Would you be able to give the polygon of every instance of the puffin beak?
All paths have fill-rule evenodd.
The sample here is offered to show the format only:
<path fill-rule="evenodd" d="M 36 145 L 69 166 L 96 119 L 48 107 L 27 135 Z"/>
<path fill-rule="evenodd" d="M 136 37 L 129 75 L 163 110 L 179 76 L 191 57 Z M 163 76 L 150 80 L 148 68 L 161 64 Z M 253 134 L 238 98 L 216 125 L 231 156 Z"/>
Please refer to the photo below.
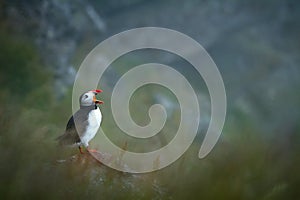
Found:
<path fill-rule="evenodd" d="M 90 91 L 95 93 L 95 95 L 97 95 L 97 94 L 102 92 L 102 90 L 98 89 L 94 90 L 92 90 Z"/>
<path fill-rule="evenodd" d="M 96 96 L 93 97 L 93 102 L 96 104 L 103 104 L 104 102 L 96 99 Z M 98 90 L 93 90 L 91 91 L 95 93 L 95 95 L 97 95 L 97 94 L 102 92 L 102 90 L 100 90 L 96 89 Z"/>

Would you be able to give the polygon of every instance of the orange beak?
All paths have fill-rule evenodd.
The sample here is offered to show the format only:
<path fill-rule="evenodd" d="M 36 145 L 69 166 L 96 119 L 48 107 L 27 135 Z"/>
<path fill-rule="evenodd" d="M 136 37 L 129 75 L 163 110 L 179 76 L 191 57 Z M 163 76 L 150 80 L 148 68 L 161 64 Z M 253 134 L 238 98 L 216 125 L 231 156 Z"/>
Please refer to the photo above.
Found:
<path fill-rule="evenodd" d="M 96 99 L 96 97 L 94 95 L 93 101 L 97 104 L 103 104 L 104 102 Z"/>
<path fill-rule="evenodd" d="M 97 104 L 103 104 L 104 102 L 96 99 L 96 96 L 97 94 L 102 92 L 102 90 L 96 89 L 97 90 L 93 90 L 91 91 L 95 93 L 94 99 L 93 97 L 93 101 Z"/>

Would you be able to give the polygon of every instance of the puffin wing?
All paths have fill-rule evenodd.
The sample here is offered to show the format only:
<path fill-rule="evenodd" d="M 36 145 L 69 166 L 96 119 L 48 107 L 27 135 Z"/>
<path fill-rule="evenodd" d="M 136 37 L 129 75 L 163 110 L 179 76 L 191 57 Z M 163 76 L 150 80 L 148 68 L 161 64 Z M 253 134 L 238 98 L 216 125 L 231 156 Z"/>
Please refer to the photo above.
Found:
<path fill-rule="evenodd" d="M 86 127 L 88 123 L 87 115 L 80 114 L 79 111 L 75 113 L 69 120 L 66 127 L 65 133 L 57 138 L 55 139 L 58 140 L 60 145 L 72 145 L 81 142 L 80 138 L 84 133 L 86 129 Z M 76 127 L 75 124 L 75 120 L 76 122 Z"/>
<path fill-rule="evenodd" d="M 66 129 L 64 134 L 56 138 L 58 141 L 60 145 L 71 145 L 81 141 L 78 135 L 77 130 L 76 131 L 73 115 L 69 120 L 67 124 Z"/>

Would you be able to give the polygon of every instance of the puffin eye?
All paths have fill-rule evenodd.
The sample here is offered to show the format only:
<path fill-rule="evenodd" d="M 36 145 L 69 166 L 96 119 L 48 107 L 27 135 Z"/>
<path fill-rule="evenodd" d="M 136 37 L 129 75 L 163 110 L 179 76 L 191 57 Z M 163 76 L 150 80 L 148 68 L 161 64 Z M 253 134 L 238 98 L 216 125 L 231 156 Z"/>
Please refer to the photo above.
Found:
<path fill-rule="evenodd" d="M 88 98 L 88 95 L 83 96 L 86 98 Z"/>

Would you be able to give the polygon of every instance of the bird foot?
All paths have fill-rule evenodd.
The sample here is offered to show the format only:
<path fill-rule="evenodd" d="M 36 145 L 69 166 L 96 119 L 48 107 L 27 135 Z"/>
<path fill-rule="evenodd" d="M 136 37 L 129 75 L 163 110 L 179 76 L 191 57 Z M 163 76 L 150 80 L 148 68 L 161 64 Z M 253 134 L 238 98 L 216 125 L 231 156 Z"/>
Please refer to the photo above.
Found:
<path fill-rule="evenodd" d="M 83 147 L 79 146 L 79 150 L 81 154 L 84 154 L 82 150 L 82 148 Z"/>
<path fill-rule="evenodd" d="M 87 151 L 91 153 L 98 153 L 100 152 L 96 149 L 91 149 L 87 148 Z"/>

